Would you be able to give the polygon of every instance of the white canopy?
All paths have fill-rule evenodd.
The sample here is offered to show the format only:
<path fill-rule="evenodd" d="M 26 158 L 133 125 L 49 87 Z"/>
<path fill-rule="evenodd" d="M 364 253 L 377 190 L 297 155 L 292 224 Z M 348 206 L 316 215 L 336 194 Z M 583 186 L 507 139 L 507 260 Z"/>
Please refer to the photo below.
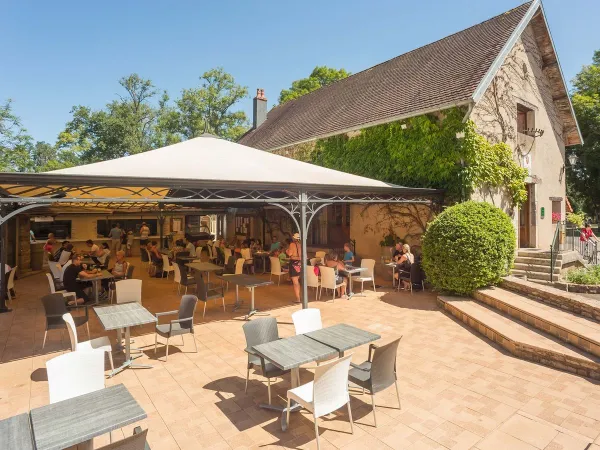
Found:
<path fill-rule="evenodd" d="M 314 165 L 228 141 L 209 135 L 205 135 L 169 146 L 125 157 L 49 172 L 55 174 L 113 177 L 123 177 L 127 179 L 138 177 L 175 180 L 197 180 L 225 182 L 229 181 L 257 183 L 317 184 L 362 187 L 390 187 L 388 183 Z"/>

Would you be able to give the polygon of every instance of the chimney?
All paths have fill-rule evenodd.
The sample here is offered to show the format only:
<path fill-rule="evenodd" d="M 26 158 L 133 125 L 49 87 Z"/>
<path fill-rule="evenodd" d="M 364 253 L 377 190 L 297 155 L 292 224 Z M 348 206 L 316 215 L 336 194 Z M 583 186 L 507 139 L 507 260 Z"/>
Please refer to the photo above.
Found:
<path fill-rule="evenodd" d="M 264 89 L 258 88 L 256 96 L 253 100 L 253 128 L 256 129 L 266 120 L 267 116 L 267 99 L 264 94 Z"/>

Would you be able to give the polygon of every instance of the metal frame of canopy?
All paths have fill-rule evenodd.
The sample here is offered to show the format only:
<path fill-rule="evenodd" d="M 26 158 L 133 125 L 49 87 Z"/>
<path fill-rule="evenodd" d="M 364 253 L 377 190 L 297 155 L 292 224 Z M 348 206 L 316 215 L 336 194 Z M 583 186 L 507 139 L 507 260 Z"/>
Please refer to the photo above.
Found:
<path fill-rule="evenodd" d="M 169 180 L 157 178 L 132 178 L 125 181 L 131 187 L 122 187 L 124 181 L 121 177 L 89 176 L 54 174 L 4 174 L 0 175 L 0 236 L 4 237 L 7 220 L 21 213 L 45 206 L 83 206 L 87 208 L 94 206 L 106 209 L 125 210 L 135 207 L 149 211 L 171 210 L 183 207 L 209 205 L 237 206 L 242 205 L 250 206 L 269 205 L 280 208 L 289 214 L 300 233 L 302 254 L 307 255 L 306 239 L 309 226 L 320 210 L 329 205 L 342 203 L 359 204 L 410 203 L 430 204 L 442 201 L 443 190 L 411 188 L 392 185 L 382 187 L 342 186 L 313 183 L 300 184 L 260 183 L 239 181 Z M 0 286 L 4 286 L 5 279 L 4 268 L 6 261 L 5 239 L 1 239 L 0 252 Z M 306 277 L 301 277 L 302 308 L 308 308 Z M 107 189 L 113 194 L 117 190 L 118 196 L 104 196 L 102 191 Z M 3 295 L 0 304 L 0 312 L 7 311 Z M 306 272 L 306 258 L 302 257 L 302 273 Z"/>

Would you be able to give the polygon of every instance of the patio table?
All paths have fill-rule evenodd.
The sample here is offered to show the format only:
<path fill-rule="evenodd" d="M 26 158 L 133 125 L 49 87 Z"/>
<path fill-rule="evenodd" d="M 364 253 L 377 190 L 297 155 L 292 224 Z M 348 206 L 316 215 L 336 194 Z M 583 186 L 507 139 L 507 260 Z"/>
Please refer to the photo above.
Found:
<path fill-rule="evenodd" d="M 33 438 L 31 430 L 29 414 L 24 413 L 0 421 L 0 449 L 34 450 Z"/>
<path fill-rule="evenodd" d="M 352 275 L 357 274 L 358 274 L 363 271 L 367 270 L 367 268 L 361 267 L 345 266 L 345 269 L 343 270 L 340 269 L 339 272 L 342 274 L 346 274 L 348 277 L 348 289 L 347 293 L 348 301 L 354 295 L 355 295 L 352 291 Z"/>
<path fill-rule="evenodd" d="M 131 356 L 130 326 L 134 326 L 157 322 L 157 318 L 139 303 L 125 303 L 103 307 L 94 307 L 97 317 L 106 331 L 125 328 L 125 362 L 119 367 L 114 369 L 111 373 L 111 377 L 122 371 L 128 367 L 135 368 L 153 368 L 149 365 L 134 364 L 134 360 L 142 356 L 141 355 Z"/>
<path fill-rule="evenodd" d="M 340 355 L 345 351 L 376 340 L 381 336 L 344 324 L 340 324 L 322 329 L 324 333 L 313 336 L 309 333 L 293 336 L 252 347 L 255 352 L 282 370 L 291 370 L 291 385 L 294 389 L 300 384 L 299 371 L 300 365 Z M 281 423 L 283 432 L 287 429 L 287 407 L 265 404 L 259 406 L 266 409 L 282 411 Z M 289 412 L 294 412 L 300 410 L 300 405 L 292 404 Z M 345 338 L 349 340 L 343 344 L 339 341 Z"/>
<path fill-rule="evenodd" d="M 236 288 L 236 301 L 234 305 L 233 312 L 242 307 L 243 302 L 239 302 L 239 286 L 248 288 L 251 294 L 251 303 L 249 311 L 245 318 L 247 320 L 258 311 L 255 307 L 254 294 L 254 289 L 257 287 L 271 285 L 274 283 L 269 280 L 265 280 L 257 277 L 245 274 L 230 275 L 224 274 L 220 278 L 229 283 L 235 284 Z"/>
<path fill-rule="evenodd" d="M 88 281 L 92 282 L 94 293 L 95 300 L 94 304 L 99 304 L 99 288 L 101 281 L 105 279 L 110 279 L 114 276 L 107 270 L 102 270 L 96 277 L 90 278 L 80 279 L 78 276 L 77 280 L 83 282 Z"/>
<path fill-rule="evenodd" d="M 393 268 L 392 269 L 392 287 L 395 287 L 395 272 L 397 265 L 395 262 L 388 262 L 390 263 L 386 263 L 385 266 Z"/>
<path fill-rule="evenodd" d="M 78 449 L 85 448 L 93 449 L 93 438 L 141 420 L 148 416 L 123 384 L 121 384 L 31 410 L 30 414 L 35 443 L 37 450 L 58 450 L 79 444 Z"/>
<path fill-rule="evenodd" d="M 210 282 L 210 272 L 218 271 L 223 270 L 223 267 L 214 264 L 209 262 L 190 262 L 185 264 L 187 267 L 197 271 L 204 272 L 207 274 L 207 279 L 206 281 L 208 285 Z"/>

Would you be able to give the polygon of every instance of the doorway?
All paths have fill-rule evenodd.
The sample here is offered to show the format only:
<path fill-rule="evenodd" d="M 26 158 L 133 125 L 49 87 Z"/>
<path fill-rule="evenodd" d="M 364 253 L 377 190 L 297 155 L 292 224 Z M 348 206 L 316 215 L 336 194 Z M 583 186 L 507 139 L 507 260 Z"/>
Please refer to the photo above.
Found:
<path fill-rule="evenodd" d="M 529 248 L 533 247 L 531 240 L 531 224 L 532 206 L 534 202 L 532 184 L 526 184 L 527 192 L 527 199 L 521 206 L 519 212 L 519 248 Z"/>

